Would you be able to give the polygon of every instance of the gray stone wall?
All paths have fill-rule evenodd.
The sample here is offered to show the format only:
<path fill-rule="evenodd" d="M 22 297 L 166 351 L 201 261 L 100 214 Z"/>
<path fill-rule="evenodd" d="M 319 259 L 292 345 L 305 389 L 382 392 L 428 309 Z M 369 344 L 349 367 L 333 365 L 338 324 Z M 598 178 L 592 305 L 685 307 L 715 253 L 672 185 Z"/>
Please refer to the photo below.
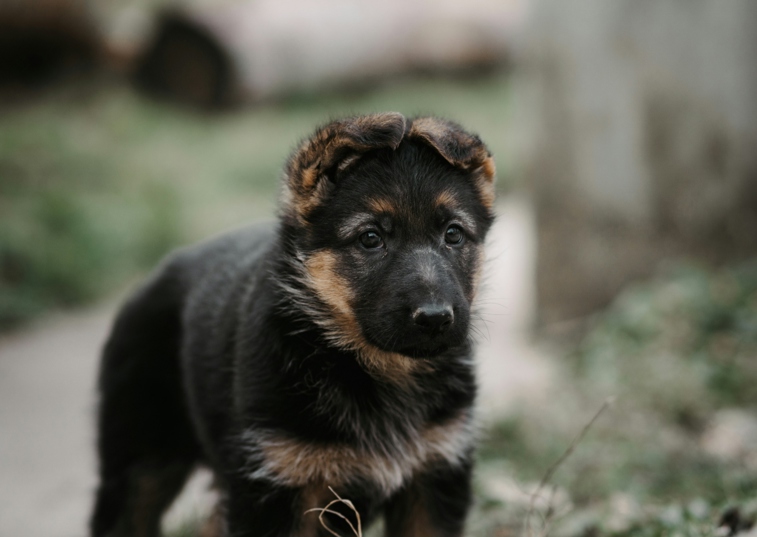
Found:
<path fill-rule="evenodd" d="M 607 303 L 625 282 L 651 273 L 662 259 L 689 256 L 712 264 L 757 254 L 757 2 L 750 0 L 535 0 L 525 38 L 518 104 L 522 109 L 525 172 L 535 198 L 538 225 L 537 282 L 541 320 L 548 322 L 584 315 Z"/>

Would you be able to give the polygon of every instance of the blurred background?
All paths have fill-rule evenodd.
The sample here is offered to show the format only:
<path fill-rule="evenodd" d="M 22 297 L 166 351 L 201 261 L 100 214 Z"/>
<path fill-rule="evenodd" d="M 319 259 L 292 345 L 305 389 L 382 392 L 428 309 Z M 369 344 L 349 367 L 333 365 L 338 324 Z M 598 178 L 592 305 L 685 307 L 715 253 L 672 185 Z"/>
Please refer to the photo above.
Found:
<path fill-rule="evenodd" d="M 698 2 L 687 0 L 385 0 L 377 4 L 340 0 L 108 0 L 3 0 L 0 4 L 0 535 L 83 536 L 94 485 L 94 386 L 99 350 L 118 304 L 168 250 L 246 223 L 274 217 L 281 166 L 290 150 L 318 124 L 340 115 L 392 110 L 449 117 L 481 135 L 498 161 L 499 218 L 491 236 L 479 350 L 483 434 L 470 536 L 632 536 L 752 534 L 757 510 L 757 145 L 757 4 L 749 0 Z M 199 472 L 164 523 L 170 535 L 195 535 L 212 499 L 206 474 Z"/>

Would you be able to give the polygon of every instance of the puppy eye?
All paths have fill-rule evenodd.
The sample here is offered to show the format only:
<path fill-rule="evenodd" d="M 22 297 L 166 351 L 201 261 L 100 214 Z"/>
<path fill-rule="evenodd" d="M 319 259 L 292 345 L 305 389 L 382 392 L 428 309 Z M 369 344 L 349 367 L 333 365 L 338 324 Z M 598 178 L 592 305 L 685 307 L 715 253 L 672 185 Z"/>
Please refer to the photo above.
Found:
<path fill-rule="evenodd" d="M 464 235 L 460 226 L 452 224 L 448 227 L 445 233 L 445 239 L 446 243 L 450 244 L 455 245 L 462 243 Z"/>
<path fill-rule="evenodd" d="M 360 235 L 359 239 L 361 244 L 366 248 L 372 249 L 379 248 L 383 246 L 383 240 L 380 235 L 373 231 L 368 231 Z"/>

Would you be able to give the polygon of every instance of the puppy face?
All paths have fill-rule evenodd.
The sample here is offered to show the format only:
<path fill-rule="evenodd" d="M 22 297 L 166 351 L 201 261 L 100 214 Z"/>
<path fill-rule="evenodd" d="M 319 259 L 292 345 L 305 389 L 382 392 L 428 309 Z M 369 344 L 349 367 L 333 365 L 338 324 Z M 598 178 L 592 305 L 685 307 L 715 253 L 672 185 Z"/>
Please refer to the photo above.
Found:
<path fill-rule="evenodd" d="M 391 357 L 432 358 L 467 341 L 471 304 L 475 296 L 483 257 L 483 242 L 492 220 L 494 165 L 483 143 L 456 125 L 433 118 L 423 118 L 408 122 L 399 114 L 381 114 L 337 122 L 322 129 L 295 154 L 287 169 L 288 194 L 284 212 L 301 266 L 299 300 L 308 302 L 306 309 L 337 345 L 356 350 L 379 361 L 389 361 Z"/>

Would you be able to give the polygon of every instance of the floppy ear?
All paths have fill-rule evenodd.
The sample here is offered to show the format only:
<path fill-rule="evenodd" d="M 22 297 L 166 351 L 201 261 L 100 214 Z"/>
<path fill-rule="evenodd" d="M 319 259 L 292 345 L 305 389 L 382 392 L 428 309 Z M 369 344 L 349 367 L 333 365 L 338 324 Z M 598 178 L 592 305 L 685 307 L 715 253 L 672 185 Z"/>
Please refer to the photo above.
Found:
<path fill-rule="evenodd" d="M 494 181 L 496 173 L 494 160 L 486 146 L 476 135 L 469 133 L 456 123 L 433 117 L 421 117 L 413 120 L 407 136 L 408 138 L 420 140 L 433 148 L 448 162 L 455 167 L 471 173 L 474 177 L 478 189 L 483 201 L 488 207 L 492 206 L 494 199 Z"/>
<path fill-rule="evenodd" d="M 337 171 L 342 167 L 369 150 L 388 147 L 396 150 L 404 135 L 406 120 L 402 114 L 392 112 L 347 118 L 335 121 L 319 129 L 294 152 L 286 167 L 286 188 L 290 204 L 301 217 L 321 201 L 328 191 Z"/>

